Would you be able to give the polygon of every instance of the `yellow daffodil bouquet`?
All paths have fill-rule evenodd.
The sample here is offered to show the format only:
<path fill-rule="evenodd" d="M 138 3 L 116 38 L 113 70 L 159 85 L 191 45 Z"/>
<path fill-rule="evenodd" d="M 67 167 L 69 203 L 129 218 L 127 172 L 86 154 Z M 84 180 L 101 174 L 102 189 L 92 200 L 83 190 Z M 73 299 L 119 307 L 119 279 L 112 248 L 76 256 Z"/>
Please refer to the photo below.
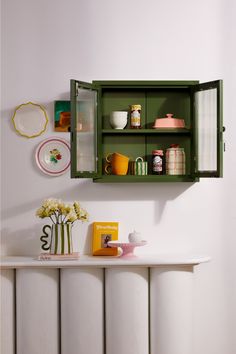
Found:
<path fill-rule="evenodd" d="M 73 226 L 73 223 L 77 220 L 81 220 L 82 222 L 87 221 L 88 221 L 88 215 L 87 211 L 83 209 L 77 201 L 74 201 L 73 204 L 69 204 L 65 203 L 58 199 L 49 198 L 44 201 L 42 205 L 36 212 L 36 216 L 37 216 L 43 219 L 44 218 L 50 218 L 53 224 L 66 224 L 71 223 Z"/>

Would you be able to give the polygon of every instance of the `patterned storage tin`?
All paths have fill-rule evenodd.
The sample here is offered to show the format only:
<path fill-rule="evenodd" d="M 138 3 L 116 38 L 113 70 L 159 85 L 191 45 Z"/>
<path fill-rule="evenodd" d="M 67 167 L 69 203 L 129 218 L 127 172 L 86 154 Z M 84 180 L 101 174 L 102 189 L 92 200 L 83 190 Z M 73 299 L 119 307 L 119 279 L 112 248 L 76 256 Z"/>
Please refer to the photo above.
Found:
<path fill-rule="evenodd" d="M 185 168 L 185 154 L 184 149 L 179 147 L 179 145 L 171 145 L 171 147 L 167 149 L 166 154 L 166 174 L 169 175 L 183 175 L 186 173 Z"/>

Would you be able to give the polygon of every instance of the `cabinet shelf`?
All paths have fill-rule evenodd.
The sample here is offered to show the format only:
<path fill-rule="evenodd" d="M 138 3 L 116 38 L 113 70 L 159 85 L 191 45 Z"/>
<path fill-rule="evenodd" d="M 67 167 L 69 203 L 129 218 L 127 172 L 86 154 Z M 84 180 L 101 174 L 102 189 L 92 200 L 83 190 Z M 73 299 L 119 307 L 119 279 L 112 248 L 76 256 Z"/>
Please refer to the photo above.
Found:
<path fill-rule="evenodd" d="M 143 183 L 156 182 L 196 182 L 199 180 L 197 177 L 188 175 L 175 176 L 165 175 L 147 175 L 143 176 L 133 175 L 126 175 L 122 176 L 114 175 L 103 175 L 101 176 L 103 177 L 94 179 L 94 182 L 99 183 L 130 183 L 139 182 Z"/>
<path fill-rule="evenodd" d="M 162 128 L 160 129 L 104 129 L 102 130 L 102 134 L 109 134 L 119 135 L 127 134 L 138 135 L 155 134 L 153 135 L 162 134 L 190 134 L 191 132 L 191 130 L 187 128 Z"/>

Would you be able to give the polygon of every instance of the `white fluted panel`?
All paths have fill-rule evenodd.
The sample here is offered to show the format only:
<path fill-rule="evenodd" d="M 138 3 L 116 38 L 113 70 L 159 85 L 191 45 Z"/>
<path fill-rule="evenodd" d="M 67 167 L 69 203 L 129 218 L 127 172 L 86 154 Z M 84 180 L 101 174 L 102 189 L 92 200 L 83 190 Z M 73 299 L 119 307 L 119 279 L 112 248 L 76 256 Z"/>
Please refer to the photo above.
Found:
<path fill-rule="evenodd" d="M 106 354 L 149 354 L 148 341 L 148 268 L 119 267 L 121 268 L 112 268 L 106 269 L 105 283 L 106 317 Z"/>
<path fill-rule="evenodd" d="M 59 301 L 58 280 L 59 278 L 57 269 L 20 269 L 16 271 L 17 315 L 17 354 L 59 354 Z"/>
<path fill-rule="evenodd" d="M 76 269 L 61 269 L 61 322 L 62 354 L 104 354 L 104 326 L 103 273 L 103 269 L 95 268 L 85 268 L 81 267 Z"/>
<path fill-rule="evenodd" d="M 150 325 L 151 347 L 151 354 L 189 354 L 193 352 L 192 347 L 192 284 L 193 276 L 192 272 L 193 268 L 192 266 L 174 266 L 170 267 L 163 267 L 151 268 L 150 279 Z"/>
<path fill-rule="evenodd" d="M 1 285 L 0 312 L 1 316 L 0 327 L 1 325 L 0 336 L 1 339 L 0 344 L 0 353 L 5 354 L 5 353 L 10 354 L 15 354 L 15 312 L 14 287 L 15 289 L 14 280 L 14 270 L 0 270 L 1 279 L 0 281 Z"/>

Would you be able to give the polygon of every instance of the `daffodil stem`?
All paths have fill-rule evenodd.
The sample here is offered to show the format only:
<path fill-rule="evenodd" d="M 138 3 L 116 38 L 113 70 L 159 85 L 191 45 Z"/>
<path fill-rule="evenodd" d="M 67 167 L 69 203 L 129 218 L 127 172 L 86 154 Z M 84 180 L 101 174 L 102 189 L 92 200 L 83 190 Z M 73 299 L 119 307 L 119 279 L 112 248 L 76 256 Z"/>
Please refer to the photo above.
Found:
<path fill-rule="evenodd" d="M 64 219 L 62 221 L 64 224 L 67 217 L 67 215 L 65 215 Z"/>
<path fill-rule="evenodd" d="M 52 217 L 50 215 L 50 218 L 53 223 L 54 225 L 55 223 Z"/>

